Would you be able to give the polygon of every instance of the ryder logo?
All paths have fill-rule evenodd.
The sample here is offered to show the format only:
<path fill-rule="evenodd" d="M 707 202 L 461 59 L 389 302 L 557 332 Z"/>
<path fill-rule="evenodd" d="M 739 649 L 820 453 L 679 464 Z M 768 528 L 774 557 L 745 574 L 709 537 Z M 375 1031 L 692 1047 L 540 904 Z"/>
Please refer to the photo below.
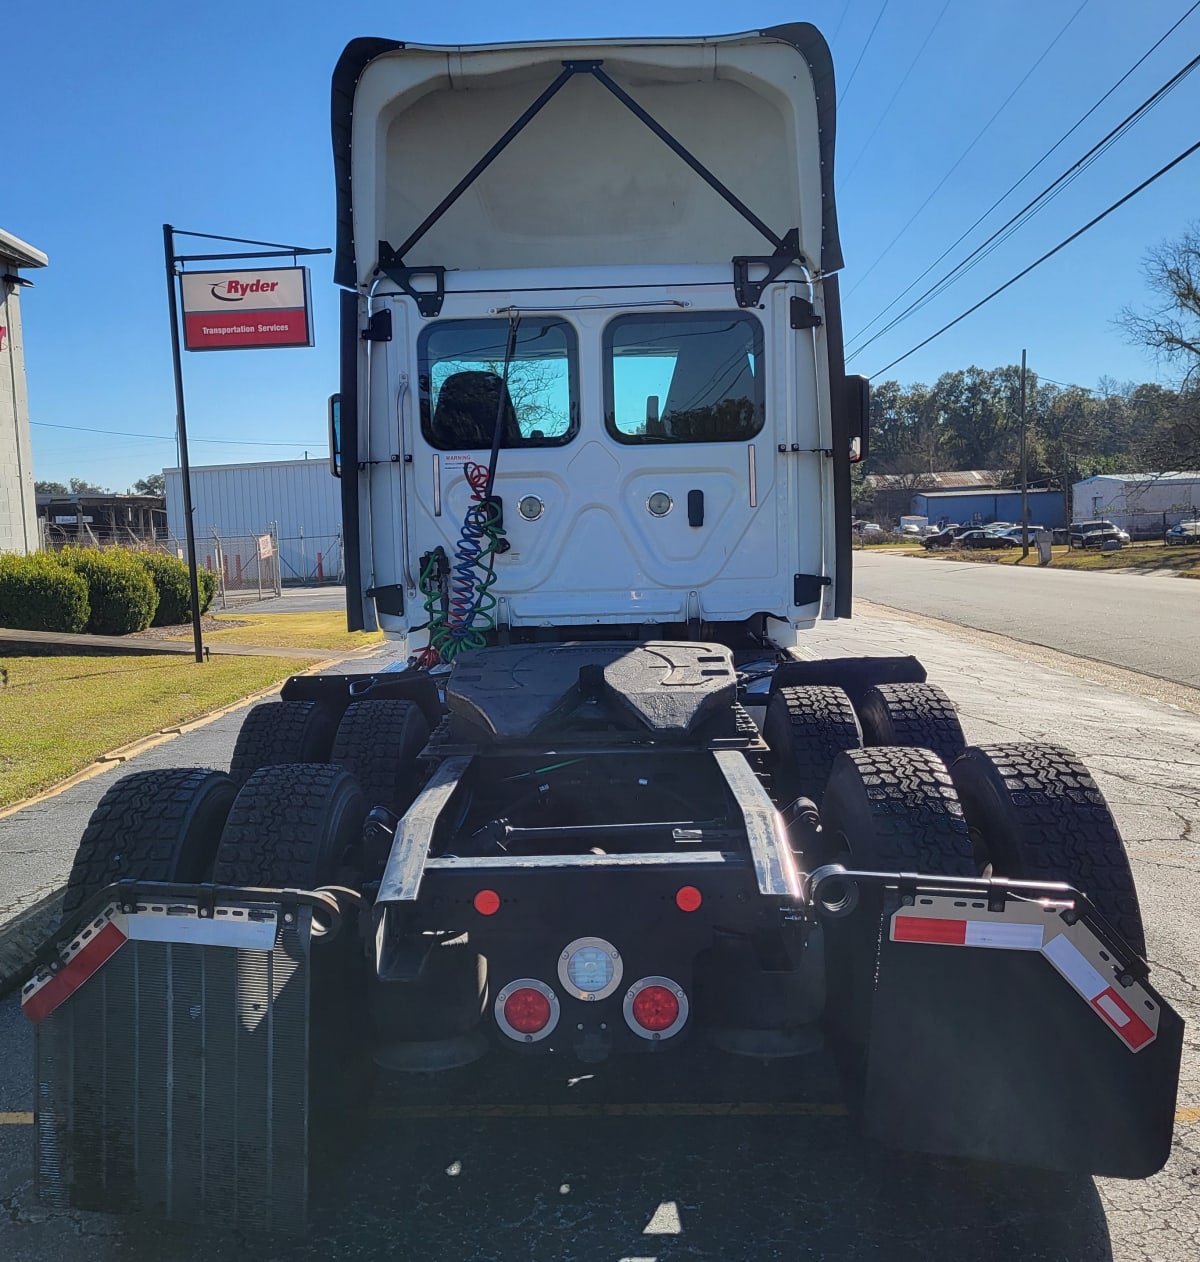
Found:
<path fill-rule="evenodd" d="M 249 296 L 270 294 L 278 289 L 279 281 L 267 281 L 260 278 L 248 283 L 231 278 L 217 283 L 211 286 L 212 296 L 219 301 L 232 303 L 241 302 Z"/>

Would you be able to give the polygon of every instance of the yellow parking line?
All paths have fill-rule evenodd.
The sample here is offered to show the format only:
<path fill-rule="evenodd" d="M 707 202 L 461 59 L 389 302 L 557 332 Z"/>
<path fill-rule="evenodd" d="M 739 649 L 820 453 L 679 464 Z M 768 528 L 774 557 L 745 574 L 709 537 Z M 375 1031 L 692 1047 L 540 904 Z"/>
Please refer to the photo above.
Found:
<path fill-rule="evenodd" d="M 848 1115 L 846 1106 L 834 1103 L 783 1102 L 671 1102 L 673 1103 L 507 1104 L 385 1106 L 373 1112 L 374 1117 L 390 1120 L 428 1120 L 462 1118 L 490 1119 L 592 1118 L 609 1117 L 684 1117 L 809 1116 L 840 1117 Z"/>
<path fill-rule="evenodd" d="M 734 1117 L 789 1116 L 844 1117 L 849 1111 L 841 1104 L 794 1102 L 742 1102 L 738 1103 L 660 1103 L 553 1105 L 549 1104 L 386 1106 L 373 1112 L 373 1117 L 384 1120 L 507 1119 L 627 1117 Z M 33 1125 L 33 1112 L 0 1112 L 0 1125 Z M 1179 1108 L 1174 1119 L 1177 1124 L 1200 1123 L 1200 1107 Z"/>

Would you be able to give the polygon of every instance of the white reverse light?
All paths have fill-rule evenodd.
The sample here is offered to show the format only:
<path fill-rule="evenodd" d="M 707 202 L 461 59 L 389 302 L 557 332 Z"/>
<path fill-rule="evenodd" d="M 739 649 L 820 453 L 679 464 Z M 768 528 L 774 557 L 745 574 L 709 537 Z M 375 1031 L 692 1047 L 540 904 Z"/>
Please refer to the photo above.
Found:
<path fill-rule="evenodd" d="M 577 999 L 587 1002 L 605 998 L 612 994 L 620 984 L 623 973 L 623 964 L 620 954 L 611 943 L 597 937 L 583 937 L 572 942 L 561 952 L 558 962 L 558 975 L 563 988 Z"/>

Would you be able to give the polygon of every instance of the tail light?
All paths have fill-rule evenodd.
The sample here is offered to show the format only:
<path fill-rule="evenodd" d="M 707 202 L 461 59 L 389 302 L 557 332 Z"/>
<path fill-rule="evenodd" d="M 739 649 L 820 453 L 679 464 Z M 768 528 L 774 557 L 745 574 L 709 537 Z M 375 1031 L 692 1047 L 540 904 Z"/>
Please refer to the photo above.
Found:
<path fill-rule="evenodd" d="M 509 1037 L 517 1041 L 528 1043 L 539 1041 L 549 1035 L 557 1025 L 560 1014 L 559 1000 L 551 988 L 538 980 L 525 978 L 511 982 L 500 991 L 494 1005 L 495 1018 L 501 1030 Z"/>
<path fill-rule="evenodd" d="M 687 1022 L 689 1006 L 685 991 L 673 980 L 659 976 L 649 976 L 636 981 L 626 993 L 623 1004 L 623 1014 L 629 1028 L 637 1035 L 648 1040 L 657 1041 L 675 1036 Z"/>

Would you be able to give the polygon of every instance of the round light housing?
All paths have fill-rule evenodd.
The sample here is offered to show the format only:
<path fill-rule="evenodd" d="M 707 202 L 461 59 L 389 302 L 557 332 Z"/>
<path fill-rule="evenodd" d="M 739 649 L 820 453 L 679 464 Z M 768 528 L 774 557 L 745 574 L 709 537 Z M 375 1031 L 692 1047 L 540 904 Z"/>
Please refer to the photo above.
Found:
<path fill-rule="evenodd" d="M 647 501 L 648 512 L 657 517 L 664 517 L 670 512 L 673 506 L 673 501 L 671 495 L 660 491 L 651 494 Z"/>
<path fill-rule="evenodd" d="M 673 980 L 660 976 L 649 976 L 636 981 L 626 992 L 623 1003 L 623 1014 L 626 1022 L 633 1033 L 647 1040 L 656 1041 L 672 1037 L 683 1029 L 689 1015 L 689 1004 L 684 990 Z"/>
<path fill-rule="evenodd" d="M 574 940 L 560 954 L 558 965 L 558 976 L 565 990 L 580 1001 L 591 1002 L 608 997 L 618 988 L 623 974 L 623 964 L 620 954 L 612 944 L 600 938 L 587 937 Z"/>
<path fill-rule="evenodd" d="M 537 979 L 516 979 L 504 987 L 497 996 L 494 1007 L 495 1018 L 501 1030 L 509 1037 L 519 1042 L 532 1043 L 546 1038 L 556 1027 L 560 1014 L 559 1000 L 551 988 Z"/>
<path fill-rule="evenodd" d="M 527 521 L 536 521 L 543 515 L 545 507 L 543 502 L 537 495 L 528 495 L 520 499 L 518 506 L 518 511 L 521 517 Z"/>

